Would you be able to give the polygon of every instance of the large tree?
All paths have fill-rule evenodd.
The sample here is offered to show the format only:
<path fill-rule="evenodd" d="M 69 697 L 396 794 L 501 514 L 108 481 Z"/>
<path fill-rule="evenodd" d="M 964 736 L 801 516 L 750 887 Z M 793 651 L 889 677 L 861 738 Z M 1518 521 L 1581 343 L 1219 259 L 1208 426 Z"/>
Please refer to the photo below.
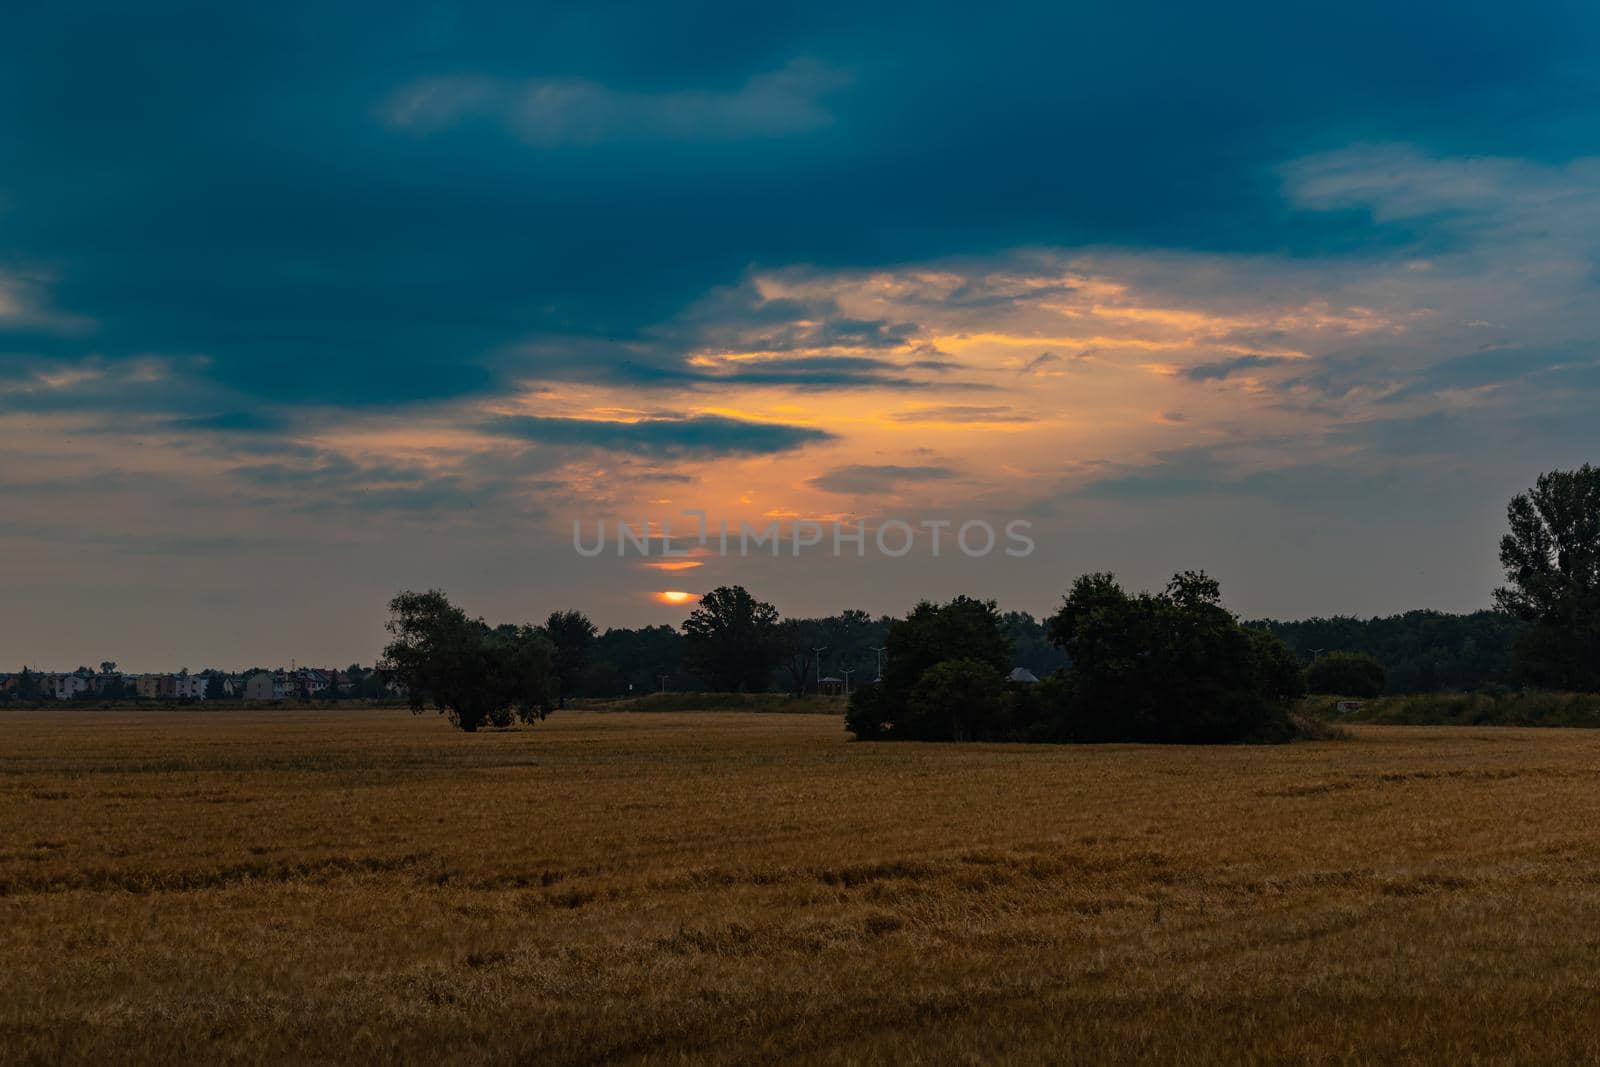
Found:
<path fill-rule="evenodd" d="M 514 716 L 529 723 L 547 715 L 555 688 L 553 647 L 543 632 L 535 627 L 506 625 L 492 630 L 483 620 L 470 618 L 438 589 L 422 593 L 401 592 L 390 603 L 391 618 L 385 626 L 394 638 L 384 649 L 381 668 L 406 689 L 411 709 L 418 714 L 430 704 L 463 730 L 471 732 L 486 724 L 509 725 Z"/>
<path fill-rule="evenodd" d="M 1541 473 L 1531 491 L 1515 496 L 1508 507 L 1509 530 L 1500 543 L 1500 560 L 1506 571 L 1507 584 L 1494 592 L 1497 606 L 1531 623 L 1516 645 L 1518 673 L 1534 684 L 1581 691 L 1600 691 L 1600 468 L 1586 464 L 1577 470 Z"/>
<path fill-rule="evenodd" d="M 904 619 L 891 623 L 886 634 L 886 659 L 882 683 L 857 690 L 847 710 L 846 725 L 859 739 L 882 738 L 936 740 L 984 737 L 998 740 L 1000 727 L 993 721 L 981 722 L 993 702 L 978 702 L 971 715 L 945 714 L 952 701 L 959 703 L 963 695 L 928 706 L 933 686 L 950 686 L 968 695 L 977 679 L 991 678 L 997 687 L 1010 666 L 1011 643 L 995 603 L 960 595 L 943 606 L 921 601 Z M 926 687 L 919 685 L 927 674 L 942 664 L 953 664 Z"/>
<path fill-rule="evenodd" d="M 705 595 L 682 625 L 686 638 L 686 663 L 718 691 L 760 691 L 765 689 L 778 655 L 780 644 L 778 611 L 770 604 L 757 600 L 741 586 L 718 587 Z"/>
<path fill-rule="evenodd" d="M 576 610 L 551 612 L 544 628 L 554 646 L 554 666 L 559 685 L 559 706 L 564 708 L 567 695 L 575 695 L 588 666 L 597 635 L 597 628 L 587 616 Z"/>

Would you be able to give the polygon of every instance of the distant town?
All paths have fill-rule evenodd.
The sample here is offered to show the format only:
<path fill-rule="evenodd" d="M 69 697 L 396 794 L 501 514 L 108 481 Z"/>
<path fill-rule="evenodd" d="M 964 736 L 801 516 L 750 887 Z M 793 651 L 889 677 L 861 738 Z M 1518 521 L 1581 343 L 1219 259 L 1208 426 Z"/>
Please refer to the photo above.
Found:
<path fill-rule="evenodd" d="M 294 666 L 288 669 L 257 668 L 237 673 L 215 670 L 167 673 L 125 673 L 109 660 L 95 669 L 81 666 L 72 672 L 46 672 L 27 669 L 14 673 L 0 673 L 0 703 L 37 703 L 49 700 L 88 703 L 129 700 L 195 703 L 210 700 L 237 700 L 266 703 L 345 699 L 399 699 L 406 694 L 375 669 L 352 665 L 343 669 Z"/>

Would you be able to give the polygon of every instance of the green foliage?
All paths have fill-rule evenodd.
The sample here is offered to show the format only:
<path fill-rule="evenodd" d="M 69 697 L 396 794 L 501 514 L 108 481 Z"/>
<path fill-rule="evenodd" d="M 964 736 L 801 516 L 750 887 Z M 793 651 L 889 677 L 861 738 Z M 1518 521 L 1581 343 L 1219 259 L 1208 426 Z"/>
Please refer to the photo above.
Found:
<path fill-rule="evenodd" d="M 849 698 L 845 719 L 846 728 L 859 740 L 879 740 L 893 730 L 893 723 L 889 720 L 884 701 L 884 688 L 880 683 L 862 687 L 854 691 Z"/>
<path fill-rule="evenodd" d="M 921 604 L 888 631 L 889 660 L 883 685 L 859 690 L 847 711 L 847 727 L 860 739 L 1076 741 L 1131 741 L 1201 743 L 1289 739 L 1288 706 L 1302 691 L 1300 664 L 1293 654 L 1269 632 L 1245 630 L 1221 605 L 1219 584 L 1199 572 L 1177 574 L 1161 594 L 1129 595 L 1106 573 L 1080 577 L 1045 628 L 1071 664 L 1037 685 L 1008 684 L 1004 675 L 1013 655 L 1007 625 L 991 603 L 962 597 L 946 605 Z"/>
<path fill-rule="evenodd" d="M 555 691 L 554 648 L 544 632 L 532 626 L 503 625 L 493 630 L 480 619 L 471 619 L 439 590 L 424 593 L 402 592 L 390 602 L 391 619 L 385 627 L 395 638 L 385 647 L 381 668 L 407 688 L 410 707 L 419 713 L 430 704 L 462 729 L 471 733 L 486 724 L 508 726 L 514 717 L 530 723 L 547 715 Z"/>
<path fill-rule="evenodd" d="M 1507 585 L 1495 591 L 1496 605 L 1531 624 L 1516 644 L 1516 665 L 1521 678 L 1536 685 L 1590 692 L 1600 691 L 1600 469 L 1587 464 L 1575 471 L 1557 471 L 1540 474 L 1532 491 L 1515 496 L 1507 508 L 1509 531 L 1501 541 L 1500 560 L 1506 571 Z"/>
<path fill-rule="evenodd" d="M 1276 702 L 1289 703 L 1304 695 L 1307 689 L 1306 678 L 1298 657 L 1280 640 L 1268 630 L 1247 628 L 1256 665 L 1256 670 L 1269 697 Z"/>
<path fill-rule="evenodd" d="M 886 737 L 901 739 L 950 740 L 960 737 L 993 736 L 999 728 L 997 717 L 1001 704 L 989 699 L 1005 694 L 1004 674 L 1010 665 L 1011 645 L 995 603 L 959 595 L 945 606 L 922 601 L 904 619 L 890 624 L 885 638 L 886 658 L 882 685 L 864 686 L 852 695 L 846 718 L 847 727 L 859 739 Z M 954 707 L 954 699 L 940 696 L 938 690 L 948 684 L 976 702 L 970 714 Z M 921 688 L 924 677 L 937 668 L 937 682 Z"/>
<path fill-rule="evenodd" d="M 1067 657 L 1061 649 L 1051 641 L 1047 625 L 1028 613 L 1011 611 L 1003 614 L 1004 629 L 1012 644 L 1011 664 L 1026 667 L 1042 679 L 1050 673 L 1068 665 Z"/>
<path fill-rule="evenodd" d="M 924 672 L 913 687 L 897 732 L 901 739 L 970 741 L 979 740 L 1005 740 L 1009 735 L 1006 711 L 1007 699 L 1004 676 L 990 663 L 969 657 L 936 663 Z"/>
<path fill-rule="evenodd" d="M 1358 710 L 1341 715 L 1332 708 L 1332 702 L 1305 701 L 1303 705 L 1316 714 L 1339 721 L 1392 725 L 1491 725 L 1600 728 L 1600 694 L 1528 690 L 1522 691 L 1491 690 L 1477 693 L 1411 694 L 1385 697 L 1369 702 Z"/>
<path fill-rule="evenodd" d="M 1175 576 L 1162 594 L 1127 595 L 1109 574 L 1089 574 L 1077 580 L 1048 627 L 1071 659 L 1064 705 L 1055 720 L 1063 740 L 1204 743 L 1287 739 L 1287 708 L 1296 686 L 1288 677 L 1289 652 L 1275 648 L 1269 635 L 1244 629 L 1221 605 L 1219 584 L 1202 573 L 1186 572 Z"/>
<path fill-rule="evenodd" d="M 890 625 L 886 638 L 885 688 L 892 694 L 908 694 L 926 670 L 946 660 L 969 659 L 985 663 L 1003 673 L 1010 668 L 1011 645 L 995 603 L 959 595 L 943 606 L 921 601 L 903 620 Z"/>
<path fill-rule="evenodd" d="M 718 689 L 738 692 L 764 690 L 776 664 L 780 646 L 779 620 L 777 611 L 771 604 L 756 600 L 742 586 L 718 587 L 705 595 L 683 624 L 686 664 Z"/>
<path fill-rule="evenodd" d="M 1319 657 L 1305 672 L 1306 686 L 1312 692 L 1363 698 L 1378 697 L 1385 689 L 1386 673 L 1384 667 L 1376 658 L 1364 652 L 1335 651 Z"/>
<path fill-rule="evenodd" d="M 551 612 L 544 628 L 554 646 L 554 668 L 559 687 L 559 706 L 564 707 L 568 694 L 576 694 L 583 676 L 589 665 L 590 657 L 596 640 L 597 630 L 593 622 L 580 611 L 572 610 Z"/>
<path fill-rule="evenodd" d="M 1461 615 L 1419 610 L 1393 616 L 1362 619 L 1347 617 L 1315 618 L 1293 622 L 1266 620 L 1246 624 L 1267 629 L 1284 641 L 1303 663 L 1309 664 L 1318 652 L 1346 651 L 1370 653 L 1386 668 L 1386 691 L 1397 693 L 1433 691 L 1444 689 L 1466 690 L 1513 683 L 1512 647 L 1528 625 L 1505 612 L 1485 610 Z"/>

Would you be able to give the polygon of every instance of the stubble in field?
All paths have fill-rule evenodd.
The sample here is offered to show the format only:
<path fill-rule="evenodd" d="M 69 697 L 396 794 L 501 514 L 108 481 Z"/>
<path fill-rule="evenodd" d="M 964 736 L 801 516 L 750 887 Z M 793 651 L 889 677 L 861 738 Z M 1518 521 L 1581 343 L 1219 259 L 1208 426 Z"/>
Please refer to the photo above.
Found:
<path fill-rule="evenodd" d="M 1600 734 L 1565 730 L 1360 728 L 1352 742 L 1213 749 L 852 744 L 831 716 L 564 713 L 536 728 L 467 736 L 402 712 L 106 713 L 60 711 L 0 716 L 0 1047 L 7 1060 L 276 1058 L 582 1062 L 606 1059 L 1015 1060 L 1593 1060 L 1600 1056 Z"/>

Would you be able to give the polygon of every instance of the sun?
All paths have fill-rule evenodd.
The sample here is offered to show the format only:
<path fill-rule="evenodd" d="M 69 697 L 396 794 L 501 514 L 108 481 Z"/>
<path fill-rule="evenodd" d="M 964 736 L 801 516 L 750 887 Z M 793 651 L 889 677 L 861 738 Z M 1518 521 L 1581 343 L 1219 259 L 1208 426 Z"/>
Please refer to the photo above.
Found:
<path fill-rule="evenodd" d="M 678 605 L 685 604 L 697 599 L 696 595 L 688 592 L 680 591 L 663 591 L 652 594 L 659 603 Z"/>

